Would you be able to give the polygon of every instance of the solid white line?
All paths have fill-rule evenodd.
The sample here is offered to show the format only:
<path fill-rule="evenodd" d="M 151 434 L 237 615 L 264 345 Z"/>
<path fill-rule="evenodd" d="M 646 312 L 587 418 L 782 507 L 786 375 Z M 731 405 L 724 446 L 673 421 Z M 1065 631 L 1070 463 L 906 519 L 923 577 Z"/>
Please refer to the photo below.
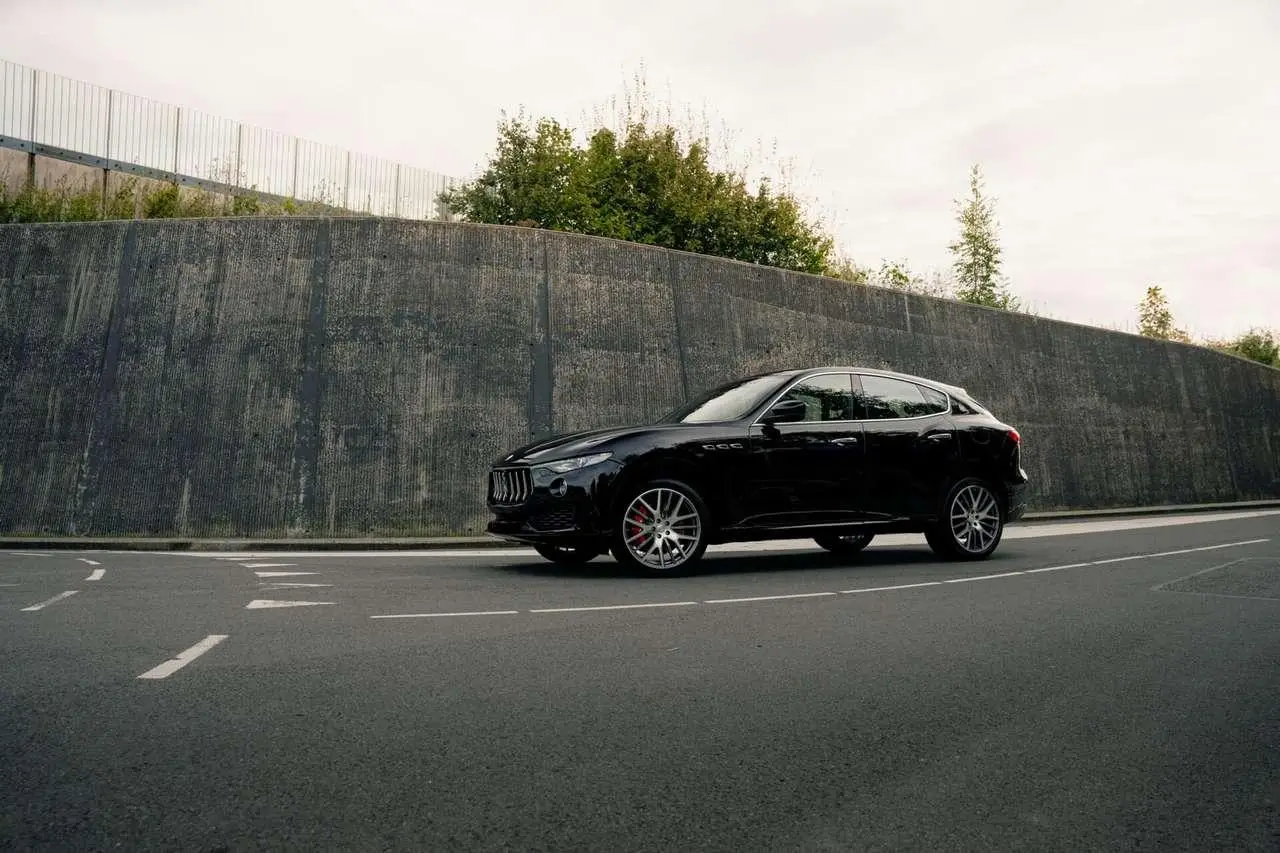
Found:
<path fill-rule="evenodd" d="M 1164 591 L 1164 587 L 1187 580 L 1201 576 L 1205 574 L 1227 568 L 1243 562 L 1247 562 L 1250 558 L 1238 558 L 1229 562 L 1204 569 L 1182 577 L 1167 581 L 1152 587 L 1152 591 Z"/>
<path fill-rule="evenodd" d="M 278 588 L 323 588 L 332 587 L 334 584 L 305 583 L 295 582 L 261 582 L 259 586 Z"/>
<path fill-rule="evenodd" d="M 291 572 L 269 571 L 258 571 L 254 574 L 259 577 L 287 577 L 313 575 L 318 572 Z"/>
<path fill-rule="evenodd" d="M 100 581 L 105 574 L 105 569 L 99 568 L 92 571 L 90 575 L 84 580 L 89 581 Z"/>
<path fill-rule="evenodd" d="M 1027 574 L 1048 572 L 1065 570 L 1075 568 L 1085 567 L 1093 564 L 1087 563 L 1079 563 L 1025 570 Z"/>
<path fill-rule="evenodd" d="M 96 566 L 101 565 L 100 563 L 95 561 L 84 558 L 76 558 L 81 562 L 85 563 L 89 565 Z"/>
<path fill-rule="evenodd" d="M 1004 573 L 979 576 L 970 576 L 951 579 L 944 581 L 944 583 L 958 583 L 1008 577 L 1025 574 L 1023 570 Z"/>
<path fill-rule="evenodd" d="M 137 679 L 162 679 L 171 675 L 228 638 L 228 635 L 211 635 L 172 659 L 138 676 Z"/>
<path fill-rule="evenodd" d="M 724 599 L 707 600 L 702 603 L 706 604 L 721 604 L 754 602 L 810 598 L 832 596 L 837 594 L 834 592 L 819 592 L 811 593 L 734 598 Z"/>
<path fill-rule="evenodd" d="M 695 606 L 699 603 L 693 601 L 654 603 L 602 606 L 591 606 L 533 609 L 527 612 L 534 613 L 557 613 L 603 611 L 625 610 L 630 609 L 674 607 Z"/>
<path fill-rule="evenodd" d="M 870 588 L 860 588 L 841 591 L 841 594 L 854 594 L 858 593 L 888 591 L 925 587 L 937 585 L 942 585 L 940 581 L 926 582 L 898 585 Z"/>
<path fill-rule="evenodd" d="M 373 619 L 406 619 L 448 617 L 517 615 L 520 612 L 516 610 L 509 610 L 505 611 L 480 611 L 404 614 L 376 615 L 369 617 Z"/>
<path fill-rule="evenodd" d="M 295 566 L 298 564 L 292 563 L 282 563 L 259 562 L 255 563 L 242 563 L 247 568 L 253 569 L 270 568 L 279 568 Z"/>
<path fill-rule="evenodd" d="M 52 598 L 40 603 L 28 607 L 22 608 L 22 612 L 32 612 L 41 610 L 50 605 L 64 599 L 77 594 L 78 590 L 65 591 Z"/>
<path fill-rule="evenodd" d="M 41 557 L 47 557 L 52 556 L 52 554 L 40 552 L 29 552 L 9 551 L 10 555 L 26 556 Z"/>

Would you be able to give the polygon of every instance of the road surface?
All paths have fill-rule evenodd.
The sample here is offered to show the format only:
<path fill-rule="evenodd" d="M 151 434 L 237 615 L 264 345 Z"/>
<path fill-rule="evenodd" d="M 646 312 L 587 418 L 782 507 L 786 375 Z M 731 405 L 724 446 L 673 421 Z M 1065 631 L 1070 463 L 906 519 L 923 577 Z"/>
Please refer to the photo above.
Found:
<path fill-rule="evenodd" d="M 1014 526 L 994 559 L 980 564 L 938 563 L 919 537 L 888 537 L 855 558 L 836 558 L 803 544 L 714 549 L 695 578 L 651 580 L 625 576 L 607 556 L 577 571 L 559 569 L 526 552 L 176 554 L 0 551 L 0 848 L 16 850 L 719 850 L 1280 850 L 1280 512 Z"/>

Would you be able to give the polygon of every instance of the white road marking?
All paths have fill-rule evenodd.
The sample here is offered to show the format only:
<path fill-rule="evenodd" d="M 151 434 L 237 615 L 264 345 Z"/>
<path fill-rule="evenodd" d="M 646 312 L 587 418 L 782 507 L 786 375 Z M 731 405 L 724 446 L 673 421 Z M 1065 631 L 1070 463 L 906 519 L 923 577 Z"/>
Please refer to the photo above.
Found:
<path fill-rule="evenodd" d="M 262 582 L 259 586 L 272 589 L 295 588 L 325 588 L 332 587 L 334 584 L 307 583 L 292 582 Z"/>
<path fill-rule="evenodd" d="M 105 574 L 105 569 L 99 568 L 94 570 L 93 570 L 89 576 L 84 579 L 87 581 L 100 581 Z"/>
<path fill-rule="evenodd" d="M 28 607 L 22 608 L 22 612 L 32 612 L 41 610 L 59 601 L 74 595 L 78 593 L 78 590 L 65 591 L 52 598 L 37 604 Z"/>
<path fill-rule="evenodd" d="M 834 596 L 836 592 L 822 592 L 748 597 L 706 600 L 702 603 L 711 605 L 767 601 Z"/>
<path fill-rule="evenodd" d="M 84 558 L 76 558 L 81 562 L 88 564 L 88 565 L 97 566 L 101 565 L 100 563 L 95 561 Z"/>
<path fill-rule="evenodd" d="M 704 600 L 700 602 L 677 602 L 532 609 L 525 611 L 514 610 L 375 615 L 369 618 L 376 619 L 426 618 L 441 616 L 472 616 L 515 615 L 523 612 L 534 614 L 620 610 L 705 605 L 748 603 L 825 597 L 862 593 L 895 591 L 955 583 L 981 581 L 1037 573 L 1110 564 L 1126 561 L 1161 558 L 1265 543 L 1271 541 L 1268 537 L 1208 546 L 1134 555 L 1065 565 L 976 576 L 965 576 L 943 580 L 846 590 L 838 592 L 827 591 L 803 593 Z"/>
<path fill-rule="evenodd" d="M 308 572 L 304 571 L 294 572 L 270 571 L 258 571 L 254 573 L 258 577 L 281 577 L 304 576 L 317 574 L 317 572 Z"/>
<path fill-rule="evenodd" d="M 944 581 L 944 583 L 957 583 L 977 581 L 1020 575 L 1026 573 L 1023 571 L 1014 571 L 1005 573 L 977 576 L 969 576 L 951 579 Z"/>
<path fill-rule="evenodd" d="M 253 569 L 272 568 L 278 568 L 296 566 L 296 563 L 280 563 L 258 562 L 256 563 L 242 563 L 247 568 Z"/>
<path fill-rule="evenodd" d="M 19 556 L 48 557 L 53 555 L 49 553 L 39 552 L 32 552 L 10 551 L 9 554 Z"/>
<path fill-rule="evenodd" d="M 335 602 L 292 601 L 276 600 L 253 600 L 246 605 L 245 609 L 264 609 L 298 607 L 310 606 L 331 605 Z"/>
<path fill-rule="evenodd" d="M 516 610 L 509 610 L 505 611 L 478 611 L 404 614 L 376 615 L 369 617 L 373 619 L 409 619 L 445 617 L 486 616 L 515 615 L 521 612 Z"/>
<path fill-rule="evenodd" d="M 938 581 L 932 581 L 930 582 L 925 582 L 878 587 L 868 588 L 860 588 L 841 591 L 840 594 L 853 594 L 860 593 L 890 591 L 940 585 L 944 582 Z"/>
<path fill-rule="evenodd" d="M 1067 522 L 1020 522 L 1007 527 L 1002 537 L 1007 540 L 1028 539 L 1096 533 L 1117 532 L 1278 516 L 1280 509 L 1232 512 L 1198 513 L 1164 516 Z M 177 555 L 239 561 L 261 559 L 308 558 L 383 558 L 527 557 L 535 554 L 532 548 L 512 545 L 508 547 L 477 548 L 465 547 L 442 549 L 348 551 L 299 551 L 237 552 L 233 555 L 224 552 L 172 551 Z M 744 554 L 774 551 L 822 551 L 811 540 L 801 539 L 715 545 L 707 549 L 707 554 Z M 922 534 L 886 534 L 877 536 L 869 547 L 909 547 L 926 544 Z"/>
<path fill-rule="evenodd" d="M 210 635 L 206 638 L 177 656 L 138 676 L 137 679 L 153 680 L 166 678 L 207 652 L 223 641 L 227 639 L 229 635 Z"/>
<path fill-rule="evenodd" d="M 598 606 L 586 606 L 532 609 L 528 613 L 558 613 L 604 611 L 650 608 L 697 606 L 698 602 L 692 601 L 671 602 Z"/>
<path fill-rule="evenodd" d="M 15 587 L 19 586 L 19 584 L 13 583 L 0 583 L 0 587 Z"/>
<path fill-rule="evenodd" d="M 1239 563 L 1246 562 L 1251 558 L 1240 558 L 1218 565 L 1207 568 L 1179 578 L 1164 582 L 1152 587 L 1152 591 L 1163 591 L 1164 587 L 1223 569 L 1228 568 Z"/>

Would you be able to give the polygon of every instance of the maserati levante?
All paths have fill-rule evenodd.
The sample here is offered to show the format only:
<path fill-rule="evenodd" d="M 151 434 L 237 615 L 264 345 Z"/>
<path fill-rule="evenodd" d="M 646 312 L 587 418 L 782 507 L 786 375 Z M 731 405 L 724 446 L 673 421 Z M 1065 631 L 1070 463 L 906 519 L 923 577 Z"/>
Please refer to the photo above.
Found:
<path fill-rule="evenodd" d="M 840 554 L 856 554 L 881 533 L 923 533 L 931 549 L 948 559 L 973 560 L 988 558 L 1000 543 L 1005 524 L 1023 516 L 1027 476 L 1020 464 L 1021 436 L 959 387 L 901 373 L 852 367 L 824 367 L 751 376 L 716 388 L 650 424 L 579 432 L 538 441 L 503 456 L 488 472 L 489 534 L 505 540 L 531 545 L 546 559 L 565 564 L 582 563 L 609 552 L 622 564 L 656 576 L 690 571 L 710 544 L 788 538 L 812 538 L 821 547 Z"/>

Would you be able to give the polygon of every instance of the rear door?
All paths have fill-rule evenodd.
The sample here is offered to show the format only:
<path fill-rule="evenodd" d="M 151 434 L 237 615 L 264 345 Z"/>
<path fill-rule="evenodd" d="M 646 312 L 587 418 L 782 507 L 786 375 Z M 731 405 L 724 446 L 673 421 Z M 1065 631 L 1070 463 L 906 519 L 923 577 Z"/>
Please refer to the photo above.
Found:
<path fill-rule="evenodd" d="M 747 526 L 780 527 L 859 520 L 863 477 L 863 429 L 854 412 L 853 376 L 844 372 L 820 374 L 798 382 L 779 399 L 805 402 L 806 420 L 789 423 L 752 425 L 750 435 L 750 473 L 743 498 L 748 510 L 744 522 Z"/>
<path fill-rule="evenodd" d="M 936 512 L 940 494 L 959 452 L 956 431 L 951 419 L 949 397 L 934 389 L 898 378 L 859 373 L 855 378 L 860 415 L 864 420 L 866 482 L 860 509 L 871 518 L 896 518 L 927 515 Z"/>

